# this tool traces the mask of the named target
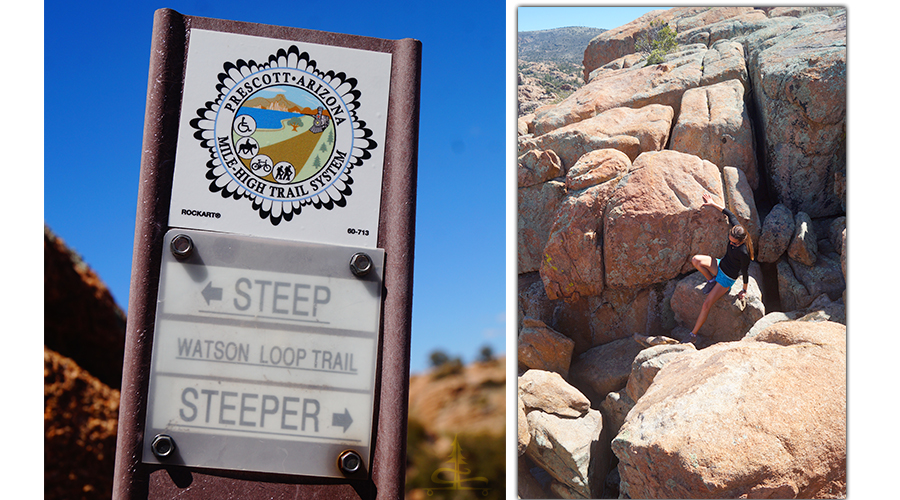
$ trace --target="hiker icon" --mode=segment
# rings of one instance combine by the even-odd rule
[[[273,174],[275,181],[281,184],[285,184],[291,182],[294,178],[296,174],[296,171],[293,165],[289,162],[284,161],[277,163],[274,167],[274,174]]]

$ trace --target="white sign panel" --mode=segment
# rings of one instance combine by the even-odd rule
[[[375,248],[381,195],[391,60],[392,54],[194,29],[190,35],[169,219],[170,226],[221,231],[273,238]]]
[[[367,465],[372,433],[384,255],[382,250],[284,241],[173,228],[165,237],[152,359],[145,444],[164,433],[175,441],[176,456],[165,461],[192,466],[333,477],[343,477],[337,466],[337,457],[347,449],[358,452]],[[349,262],[362,252],[370,265],[367,273],[353,273]],[[161,463],[149,447],[145,445],[144,462]],[[173,238],[187,251],[177,256],[171,248]]]

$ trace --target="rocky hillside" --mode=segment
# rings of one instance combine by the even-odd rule
[[[829,497],[845,495],[846,441],[845,324],[846,254],[846,11],[839,8],[680,7],[652,13],[595,37],[584,49],[584,84],[567,98],[519,116],[518,206],[519,334],[519,494],[524,498],[613,496],[683,498],[754,496]],[[704,195],[733,212],[747,230],[754,256],[744,297],[741,278],[713,305],[696,341],[683,345],[702,310],[704,277],[691,264],[692,255],[724,256],[729,226],[723,214],[703,204]],[[635,53],[635,41],[650,31],[652,21],[666,23],[676,31],[678,47],[657,64],[647,64],[646,54]],[[823,436],[821,442],[806,441],[805,435]]]
[[[517,33],[517,45],[518,59],[530,62],[548,62],[557,63],[566,62],[581,66],[585,46],[593,39],[605,31],[605,29],[586,27],[565,27],[556,29],[533,31],[521,31]]]
[[[44,395],[45,401],[44,424],[44,499],[107,499],[111,497],[116,444],[117,420],[120,394],[118,390],[111,388],[80,367],[76,362],[44,347]]]
[[[115,455],[117,422],[124,347],[125,317],[102,281],[78,255],[67,247],[64,242],[45,227],[44,268],[44,341],[44,395],[45,401],[44,424],[44,499],[107,499],[111,497]]]
[[[47,347],[74,360],[105,384],[118,390],[121,385],[125,335],[125,315],[101,279],[81,258],[77,253],[69,249],[64,242],[45,226],[44,259],[44,342]]]
[[[549,30],[519,32],[517,41],[518,63],[518,100],[520,113],[530,113],[540,106],[557,102],[570,95],[582,85],[582,60],[584,48],[593,38],[605,31],[603,29],[584,27],[567,27]]]
[[[449,362],[425,374],[411,376],[410,393],[407,492],[407,499],[442,498],[505,498],[505,420],[506,412],[505,389],[506,378],[504,357],[486,362],[478,362],[465,366]],[[438,473],[439,469],[451,469],[460,456],[465,464],[461,469],[469,472],[457,474],[448,470]],[[462,489],[446,490],[453,485],[443,481],[462,481],[456,485]]]
[[[518,110],[520,114],[530,113],[542,106],[556,103],[569,96],[581,86],[581,66],[570,63],[538,62],[527,62],[520,59],[518,63],[518,83],[517,87],[518,105]]]

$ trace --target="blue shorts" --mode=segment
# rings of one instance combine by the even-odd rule
[[[737,278],[731,278],[724,273],[718,266],[722,259],[716,259],[718,271],[716,276],[715,281],[721,285],[725,288],[729,290],[735,282]]]

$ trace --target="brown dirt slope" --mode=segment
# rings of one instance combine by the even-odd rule
[[[44,396],[45,402],[44,425],[44,496],[45,500],[94,499],[106,499],[111,498],[116,444],[117,419],[120,393],[95,378],[71,359],[44,347]]]

